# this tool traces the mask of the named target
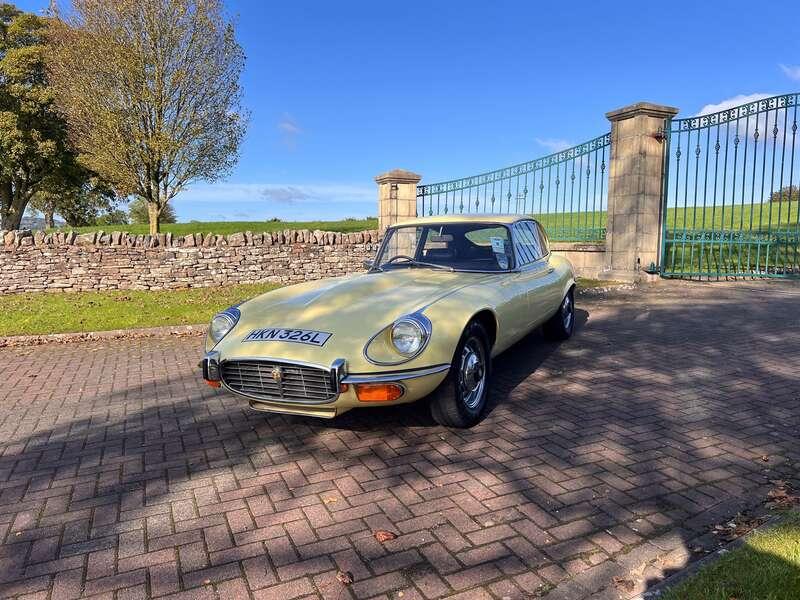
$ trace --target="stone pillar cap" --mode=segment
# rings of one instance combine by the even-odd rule
[[[606,113],[607,119],[612,122],[623,120],[641,115],[660,118],[667,118],[675,116],[680,110],[673,107],[647,102],[638,102]]]
[[[388,183],[418,183],[421,179],[421,175],[402,169],[395,169],[381,174],[375,177],[375,181],[379,184]]]

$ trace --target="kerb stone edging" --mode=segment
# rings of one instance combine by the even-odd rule
[[[187,337],[205,335],[208,325],[182,325],[132,329],[122,329],[88,332],[74,332],[53,334],[9,336],[0,337],[0,348],[7,347],[16,347],[35,346],[52,343],[67,343],[79,341],[90,341],[163,337]]]
[[[663,593],[679,585],[697,574],[704,568],[713,564],[723,556],[741,547],[753,536],[771,529],[779,525],[783,520],[781,515],[772,514],[765,522],[707,555],[688,564],[680,570],[669,576],[656,584],[648,590],[630,599],[631,600],[656,600]]]

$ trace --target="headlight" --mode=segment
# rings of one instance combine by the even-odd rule
[[[214,316],[211,322],[208,335],[215,345],[217,343],[232,330],[238,321],[240,316],[239,310],[234,307],[232,307]]]
[[[403,364],[417,357],[423,352],[431,337],[432,331],[432,325],[430,321],[424,314],[418,312],[403,316],[381,330],[370,338],[366,344],[363,351],[364,356],[370,363],[383,366]]]
[[[425,333],[421,325],[416,321],[409,319],[401,319],[394,323],[392,327],[391,334],[392,343],[399,353],[405,356],[413,356],[420,350],[425,340]]]

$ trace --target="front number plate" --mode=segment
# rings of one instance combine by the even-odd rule
[[[278,328],[264,328],[251,331],[241,342],[258,342],[277,341],[288,342],[319,346],[323,346],[332,334],[320,331],[300,329]]]

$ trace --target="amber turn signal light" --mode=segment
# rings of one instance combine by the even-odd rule
[[[220,388],[221,386],[221,381],[204,380],[206,384],[207,384],[212,387],[216,388]]]
[[[399,384],[386,383],[388,384],[356,384],[354,387],[359,401],[364,402],[383,402],[396,400],[402,396],[404,390]]]

